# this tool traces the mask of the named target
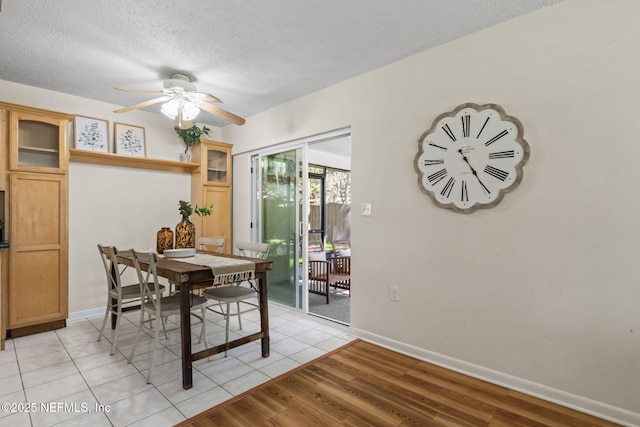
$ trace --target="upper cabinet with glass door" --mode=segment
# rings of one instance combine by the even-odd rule
[[[31,111],[9,110],[9,169],[13,171],[66,174],[68,169],[68,155],[67,144],[69,128],[70,116],[46,112],[40,113]]]
[[[200,143],[193,148],[197,149],[192,153],[194,162],[199,163],[201,168],[202,185],[223,186],[227,187],[231,185],[232,177],[232,170],[231,165],[232,157],[231,153],[232,145],[220,142],[206,140],[202,139]]]

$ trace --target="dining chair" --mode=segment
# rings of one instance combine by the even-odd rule
[[[117,259],[118,250],[115,246],[97,245],[104,268],[106,277],[107,289],[107,300],[105,313],[104,317],[97,341],[101,341],[102,337],[109,338],[103,334],[110,314],[115,315],[116,319],[115,329],[111,349],[111,356],[115,353],[119,336],[121,318],[126,305],[128,307],[135,303],[139,303],[141,294],[140,287],[138,283],[130,285],[122,286],[121,280],[121,276],[127,266],[120,271]],[[157,281],[147,284],[150,288],[155,289]],[[158,285],[157,289],[161,292],[166,288],[162,285]]]
[[[239,328],[242,331],[241,314],[259,309],[259,305],[248,300],[257,296],[257,291],[253,283],[248,282],[250,286],[243,286],[244,281],[205,289],[202,296],[217,302],[217,305],[209,306],[208,309],[215,313],[222,315],[225,319],[226,323],[225,344],[229,342],[229,320],[231,316],[238,316]],[[240,256],[252,257],[262,259],[267,259],[270,245],[267,243],[258,243],[240,242],[236,244]],[[240,302],[251,307],[241,312]],[[236,303],[236,312],[232,313],[230,307],[230,303]],[[225,358],[228,352],[225,349]],[[223,308],[223,302],[227,308]],[[218,307],[217,311],[214,307]]]
[[[139,280],[139,292],[142,298],[140,318],[137,335],[132,349],[128,359],[128,363],[132,362],[140,337],[145,326],[144,316],[145,312],[152,316],[152,327],[154,339],[150,357],[146,383],[151,383],[151,377],[155,354],[159,338],[161,325],[167,335],[166,318],[173,315],[180,315],[180,293],[168,296],[163,296],[158,287],[150,288],[149,283],[158,282],[157,266],[158,254],[133,250],[133,260]],[[191,294],[191,311],[200,311],[199,316],[202,325],[199,342],[203,340],[205,348],[207,348],[206,331],[206,313],[207,299],[195,294]],[[142,270],[140,263],[148,264],[147,272]]]
[[[198,240],[199,248],[202,250],[206,250],[211,252],[222,253],[227,240],[224,238],[200,237]]]

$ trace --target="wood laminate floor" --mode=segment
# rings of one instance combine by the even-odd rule
[[[362,341],[356,341],[331,354],[301,367],[180,424],[181,427],[234,426],[335,426],[340,425],[361,426],[365,425],[386,426],[510,426],[614,426],[615,424],[502,387],[490,384]]]

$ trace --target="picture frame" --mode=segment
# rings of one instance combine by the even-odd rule
[[[78,149],[108,153],[109,151],[109,121],[97,118],[82,116],[75,116],[74,121],[74,147]]]
[[[132,156],[142,157],[146,157],[145,127],[115,122],[114,127],[115,140],[114,138],[115,153]]]

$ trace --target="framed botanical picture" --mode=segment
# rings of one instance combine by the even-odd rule
[[[145,127],[143,127],[119,123],[114,123],[115,131],[115,153],[133,156],[146,157]]]
[[[95,118],[80,116],[76,116],[74,119],[74,147],[78,149],[102,152],[109,152],[109,142],[108,121]]]

